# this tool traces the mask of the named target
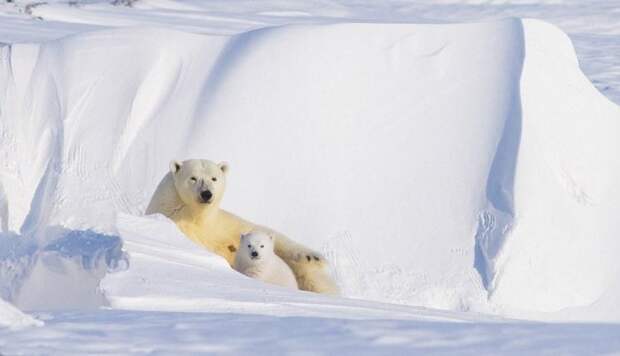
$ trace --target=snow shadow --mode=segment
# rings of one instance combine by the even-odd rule
[[[22,310],[77,310],[93,308],[108,305],[107,299],[99,286],[101,281],[107,273],[127,269],[129,261],[128,255],[122,251],[122,239],[118,236],[104,234],[89,230],[70,230],[56,225],[43,229],[44,238],[34,238],[10,233],[0,234],[0,297],[14,304]],[[39,245],[36,241],[51,241]]]
[[[480,275],[483,284],[489,294],[493,292],[497,268],[497,259],[505,245],[514,220],[514,186],[522,128],[522,110],[520,94],[520,82],[525,54],[525,45],[523,25],[520,20],[515,20],[517,28],[515,32],[517,47],[511,70],[511,80],[512,86],[510,95],[511,101],[508,112],[506,113],[504,126],[487,179],[486,191],[487,205],[486,209],[478,214],[478,226],[475,238],[475,250],[474,267]]]

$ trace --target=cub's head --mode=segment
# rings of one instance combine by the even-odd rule
[[[206,160],[193,159],[184,161],[171,161],[170,168],[176,190],[179,196],[184,203],[188,205],[202,205],[206,206],[219,203],[222,197],[225,187],[225,180],[228,167],[227,163],[216,163]]]
[[[248,258],[252,260],[259,260],[267,256],[273,255],[274,244],[273,237],[261,231],[253,231],[246,234],[241,235],[239,249],[238,253],[244,254]]]

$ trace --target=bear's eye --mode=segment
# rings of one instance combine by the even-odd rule
[[[216,183],[217,179],[216,177],[212,177],[211,179],[214,183],[215,181]]]
[[[264,248],[264,245],[260,245],[260,248]]]
[[[248,248],[251,248],[251,244],[248,244]]]
[[[196,177],[190,177],[190,182],[194,183],[198,182],[197,181]]]

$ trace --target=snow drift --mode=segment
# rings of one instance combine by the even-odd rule
[[[620,109],[597,92],[580,71],[569,39],[558,29],[538,21],[512,19],[497,22],[459,25],[355,24],[275,27],[227,37],[199,35],[152,28],[95,31],[39,44],[18,44],[3,46],[0,56],[0,218],[4,230],[21,234],[43,246],[56,240],[49,227],[131,238],[132,234],[118,232],[117,213],[141,215],[171,159],[204,158],[229,161],[232,167],[223,207],[251,220],[265,224],[329,255],[346,296],[446,309],[487,311],[544,318],[620,319],[616,301],[617,251],[620,163],[615,156],[620,150]],[[123,282],[123,273],[108,275],[103,287],[114,305],[122,306],[128,295],[149,294],[144,284]],[[205,297],[218,295],[217,283],[233,280],[224,273],[212,275],[213,287],[203,291]],[[146,280],[157,281],[156,271],[130,269]],[[27,272],[21,281],[25,283],[38,274]]]

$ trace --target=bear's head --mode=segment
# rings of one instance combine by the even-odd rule
[[[182,162],[173,160],[170,164],[170,170],[178,196],[186,205],[195,206],[203,206],[205,207],[219,204],[225,189],[226,173],[229,166],[225,163],[216,163],[206,160],[191,159]]]
[[[238,254],[240,253],[252,260],[260,260],[263,258],[270,256],[274,254],[274,243],[273,236],[261,231],[254,231],[241,235]]]

